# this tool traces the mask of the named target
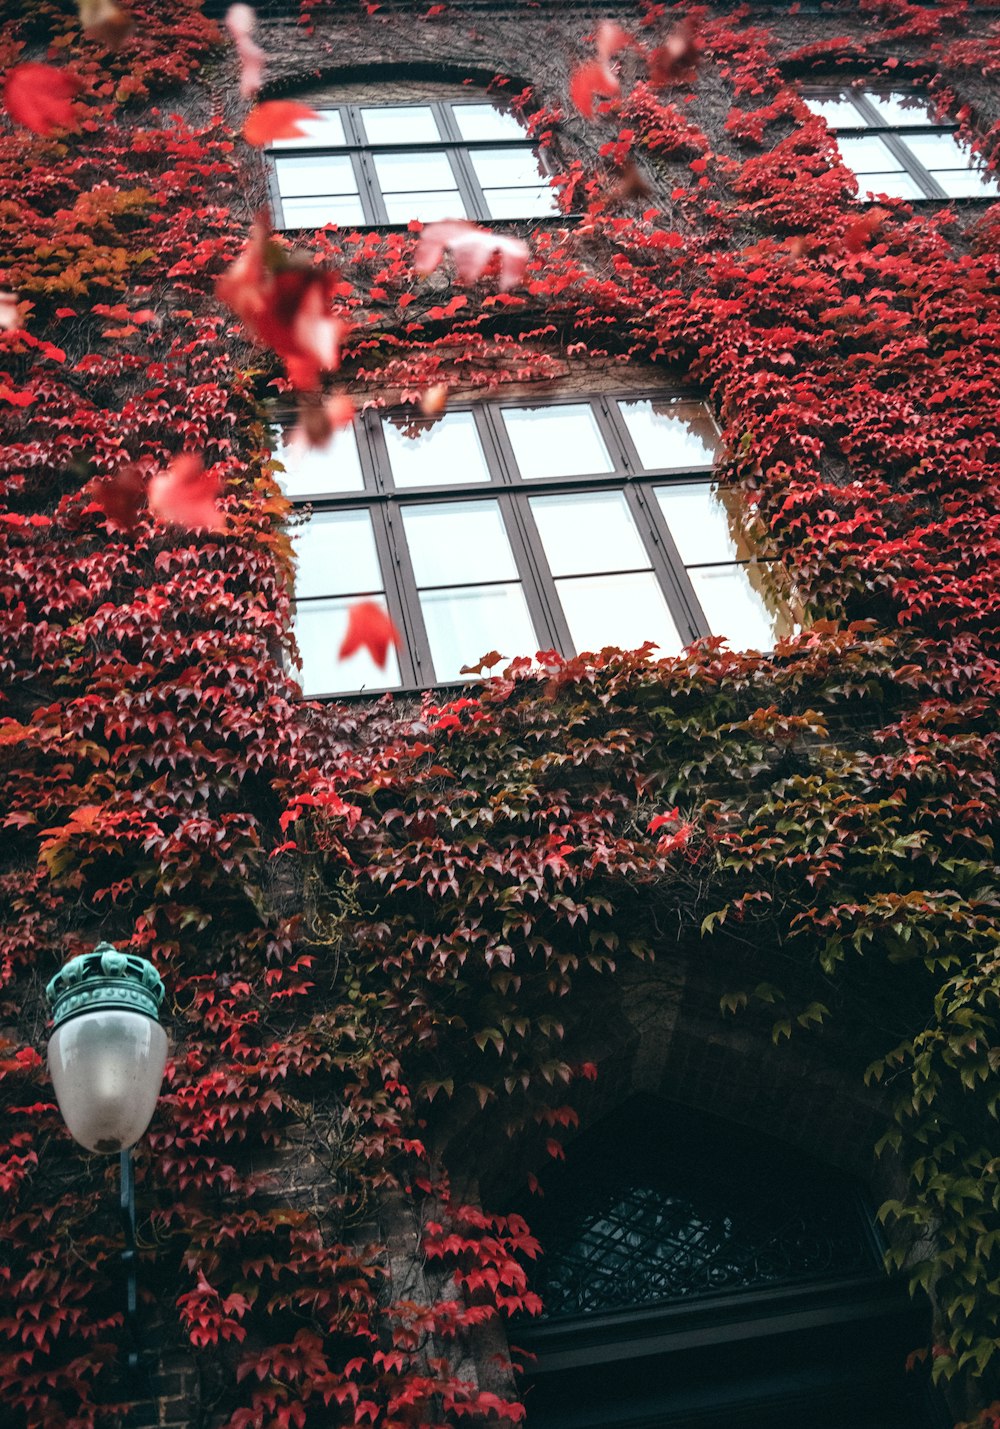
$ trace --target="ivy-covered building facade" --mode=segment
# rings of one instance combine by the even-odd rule
[[[914,1429],[1000,1425],[997,783],[1000,18],[968,0],[709,5],[264,0],[253,10],[190,0],[27,0],[0,21],[0,550],[0,1236],[0,1392],[5,1426],[249,1429],[521,1423],[540,1428]],[[105,941],[156,964],[171,1055],[152,1125],[134,1149],[138,1306],[126,1317],[116,1158],[86,1154],[65,1132],[46,1067],[46,985],[63,963]]]

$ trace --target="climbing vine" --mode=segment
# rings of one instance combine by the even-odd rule
[[[68,1142],[44,1071],[42,985],[65,959],[105,937],[155,960],[169,988],[173,1052],[157,1116],[137,1156],[146,1317],[201,1363],[204,1424],[421,1426],[522,1417],[511,1386],[484,1387],[462,1369],[463,1348],[494,1320],[539,1310],[528,1272],[537,1248],[524,1218],[464,1203],[441,1153],[458,1126],[510,1140],[534,1175],[575,1124],[577,1088],[597,1075],[575,1012],[626,959],[655,957],[666,928],[719,969],[721,1016],[754,1020],[774,1038],[840,1037],[847,1063],[883,1087],[895,1116],[883,1142],[906,1170],[907,1190],[883,1208],[896,1260],[935,1303],[934,1374],[972,1382],[983,1427],[1000,1423],[986,1387],[996,1367],[1000,1235],[996,1076],[1000,1063],[996,879],[1000,509],[998,207],[861,203],[826,125],[803,105],[797,81],[834,70],[924,84],[993,162],[1000,124],[980,81],[996,78],[997,24],[964,4],[864,0],[865,29],[788,44],[749,14],[644,3],[612,33],[569,30],[562,90],[519,95],[519,111],[559,162],[564,220],[525,234],[527,248],[419,258],[420,234],[321,230],[297,258],[279,241],[248,251],[261,170],[244,132],[230,39],[190,0],[87,7],[37,0],[0,27],[7,110],[0,135],[0,759],[4,847],[0,869],[0,1235],[0,1390],[10,1424],[74,1427],[119,1423],[132,1396],[116,1361],[121,1318],[109,1171]],[[334,396],[442,405],[450,394],[648,363],[682,371],[714,404],[748,520],[794,588],[810,623],[767,658],[708,639],[675,660],[609,650],[592,659],[519,661],[461,696],[324,708],[300,701],[291,668],[289,515],[268,450],[264,401],[293,377],[288,322],[249,304],[231,265],[259,259],[253,290],[319,294],[338,335]],[[40,99],[10,74],[40,64],[65,77]],[[409,1226],[416,1280],[402,1280],[386,1247]],[[435,5],[414,12],[447,34],[469,18]],[[312,0],[302,18],[318,29],[347,11]],[[723,123],[712,123],[706,91],[728,96]]]

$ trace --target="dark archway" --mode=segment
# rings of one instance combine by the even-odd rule
[[[544,1249],[534,1281],[547,1306],[543,1319],[517,1327],[511,1338],[535,1356],[526,1387],[529,1429],[639,1429],[723,1426],[730,1429],[789,1429],[807,1424],[825,1429],[928,1429],[940,1421],[920,1379],[905,1370],[906,1353],[927,1339],[926,1318],[882,1269],[880,1240],[862,1187],[841,1173],[728,1123],[647,1097],[636,1097],[576,1140],[544,1180],[545,1198],[531,1207],[532,1226]]]

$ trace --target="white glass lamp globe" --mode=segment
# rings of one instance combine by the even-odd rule
[[[153,966],[142,958],[122,953],[103,943],[91,953],[71,960],[51,981],[46,991],[53,1004],[55,1028],[48,1045],[48,1064],[58,1105],[72,1137],[90,1151],[114,1155],[134,1145],[146,1131],[156,1106],[167,1057],[167,1036],[156,1015],[164,988]]]

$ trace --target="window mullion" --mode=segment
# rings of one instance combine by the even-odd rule
[[[418,637],[413,616],[414,609],[419,616],[419,603],[409,599],[408,592],[397,552],[397,543],[402,534],[398,523],[394,524],[387,504],[373,503],[369,508],[379,561],[382,568],[385,597],[389,614],[402,636],[402,648],[397,650],[401,686],[421,683],[421,674]]]
[[[414,670],[414,685],[425,686],[433,683],[434,669],[419,594],[406,541],[400,501],[393,498],[383,503],[382,508],[393,565],[392,575],[399,591],[403,622],[401,627]]]
[[[490,216],[484,192],[477,178],[466,147],[458,145],[449,151],[458,186],[470,218],[489,221]]]
[[[684,644],[711,632],[666,522],[656,500],[650,500],[644,482],[628,485],[625,491],[626,498],[640,532],[645,532],[653,569],[659,581],[669,608]]]
[[[539,649],[555,648],[568,654],[575,650],[537,529],[525,494],[511,494],[500,498],[507,518],[508,533],[518,569],[522,577],[522,586],[535,629]]]

